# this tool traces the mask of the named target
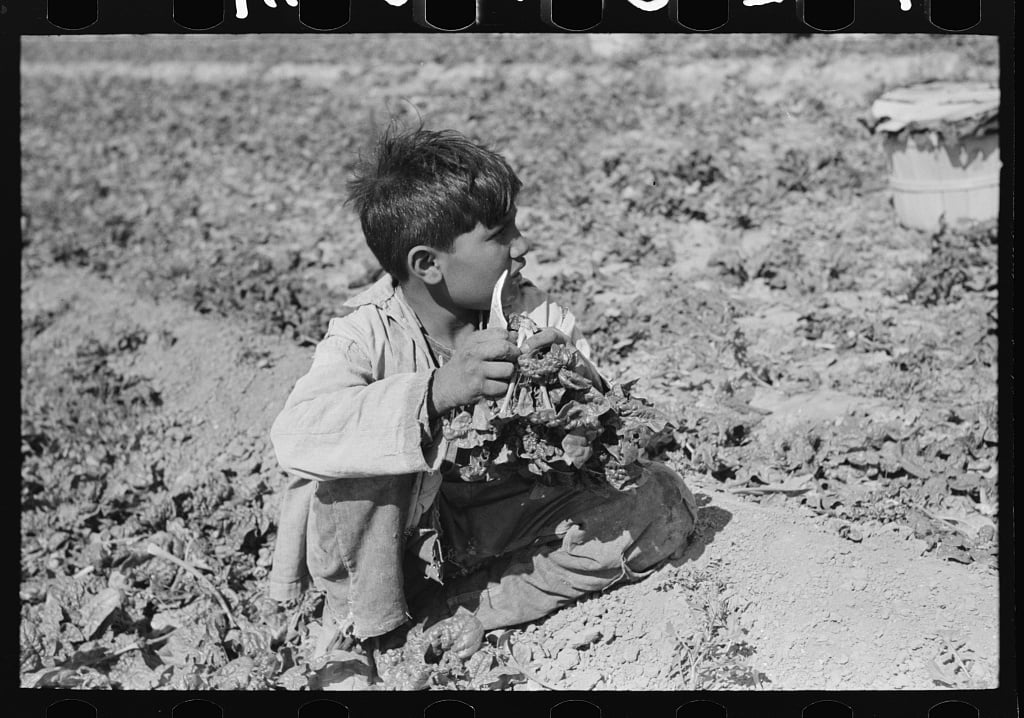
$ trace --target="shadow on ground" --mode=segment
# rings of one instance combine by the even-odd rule
[[[674,567],[700,558],[709,544],[713,543],[717,534],[732,520],[733,514],[720,507],[711,504],[711,497],[703,493],[695,493],[698,507],[696,529],[691,543],[680,553],[672,557],[668,563]]]

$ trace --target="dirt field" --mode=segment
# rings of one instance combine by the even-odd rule
[[[315,593],[295,605],[277,606],[263,597],[283,477],[268,441],[268,429],[337,305],[380,275],[340,191],[357,153],[388,113],[466,132],[504,153],[524,180],[519,223],[534,244],[526,274],[575,309],[609,379],[639,379],[636,390],[671,415],[679,431],[667,460],[685,476],[701,502],[698,542],[651,576],[567,607],[544,621],[491,635],[480,659],[460,672],[435,674],[433,687],[488,689],[916,689],[996,687],[998,666],[996,358],[997,234],[993,225],[958,226],[933,234],[900,227],[890,204],[882,142],[857,121],[884,89],[925,79],[998,79],[996,40],[976,37],[651,37],[623,55],[594,57],[585,37],[434,37],[305,37],[299,46],[279,38],[23,39],[21,675],[23,685],[104,688],[319,688],[331,670],[310,660],[322,602]]]

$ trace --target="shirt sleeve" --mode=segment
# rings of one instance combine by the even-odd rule
[[[375,376],[375,362],[368,354],[369,341],[350,322],[335,320],[324,339],[317,346],[311,368],[296,384],[271,429],[271,439],[281,466],[292,475],[320,481],[348,478],[414,473],[435,468],[424,456],[425,442],[431,435],[426,398],[433,371],[397,373],[380,379]]]

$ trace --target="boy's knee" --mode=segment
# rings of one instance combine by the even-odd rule
[[[643,503],[650,506],[652,519],[666,521],[685,527],[687,536],[691,533],[696,524],[697,514],[696,500],[680,475],[666,465],[659,463],[652,463],[645,467],[646,480],[638,490],[642,491],[646,489],[649,498]]]
[[[641,571],[667,558],[689,544],[696,527],[697,511],[696,502],[692,493],[678,474],[663,464],[653,463],[645,467],[646,480],[638,489],[637,518],[641,524],[636,527],[637,532],[636,555],[630,562],[632,569]]]

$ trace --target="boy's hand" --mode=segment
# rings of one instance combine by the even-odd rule
[[[506,392],[515,367],[513,361],[521,352],[514,342],[514,334],[498,327],[474,332],[453,354],[450,360],[435,372],[428,402],[428,412],[432,418],[456,407],[474,403],[483,398],[501,398]]]
[[[571,345],[571,340],[565,333],[553,327],[545,327],[525,340],[520,348],[521,352],[525,354],[530,351],[554,344],[567,344]]]

